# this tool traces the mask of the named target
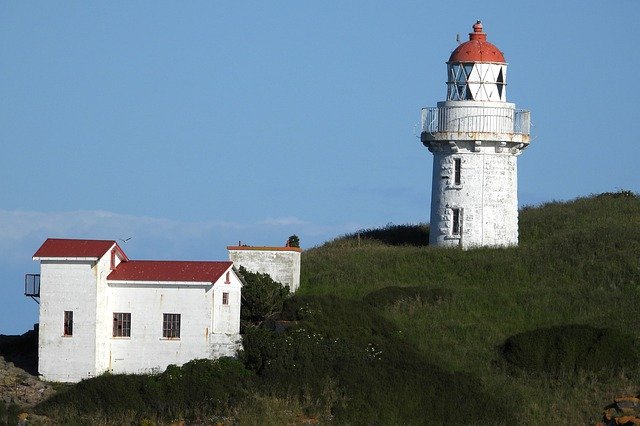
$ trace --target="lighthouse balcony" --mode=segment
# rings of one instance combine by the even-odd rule
[[[511,139],[522,139],[528,141],[530,133],[530,112],[526,110],[519,110],[512,107],[502,107],[479,105],[448,106],[444,105],[436,107],[426,107],[421,110],[421,126],[422,134],[428,138],[440,133],[448,134],[452,133],[495,134],[511,134]]]

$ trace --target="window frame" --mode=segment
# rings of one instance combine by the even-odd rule
[[[73,335],[73,311],[64,311],[63,324],[63,336],[66,337],[72,337]]]
[[[163,318],[162,335],[163,339],[168,339],[173,340],[180,339],[181,323],[181,314],[177,313],[163,313]]]
[[[461,234],[461,209],[459,208],[452,208],[452,222],[451,235],[454,237],[459,237]]]
[[[454,176],[453,182],[454,186],[461,186],[461,167],[462,159],[460,158],[454,158],[454,168],[453,172]]]
[[[117,312],[113,312],[113,323],[112,338],[131,338],[131,313]]]

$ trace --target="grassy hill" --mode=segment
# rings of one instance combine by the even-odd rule
[[[640,197],[623,191],[521,209],[519,248],[459,250],[427,247],[428,227],[420,225],[389,226],[339,238],[303,253],[301,285],[298,295],[286,301],[277,326],[248,329],[244,341],[245,350],[239,361],[197,363],[149,377],[108,376],[84,381],[40,405],[36,411],[66,421],[77,416],[114,418],[114,407],[118,407],[119,419],[171,420],[182,417],[205,422],[237,422],[241,424],[289,424],[314,420],[344,424],[473,424],[478,422],[512,424],[585,424],[599,421],[603,409],[615,396],[640,392],[640,371],[637,341],[640,335]],[[120,399],[139,402],[124,404],[109,390],[122,389]],[[91,404],[77,403],[90,394]]]
[[[637,394],[640,390],[640,369],[638,365],[629,365],[621,371],[568,371],[561,376],[522,371],[505,366],[499,348],[512,335],[548,327],[576,324],[607,328],[629,334],[631,346],[640,335],[640,199],[633,193],[623,191],[562,202],[551,202],[538,207],[526,207],[520,211],[520,244],[518,248],[459,250],[418,246],[414,237],[428,234],[427,226],[391,226],[381,230],[370,230],[340,238],[306,252],[303,258],[301,294],[313,295],[326,294],[357,300],[374,290],[390,286],[416,286],[445,289],[451,292],[450,300],[435,304],[424,304],[417,301],[392,304],[383,310],[383,315],[400,329],[404,337],[432,362],[447,371],[469,373],[490,390],[505,390],[515,400],[519,422],[534,423],[583,424],[599,420],[603,407],[620,394]],[[611,359],[618,357],[612,348]]]

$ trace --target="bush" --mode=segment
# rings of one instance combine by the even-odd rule
[[[391,286],[379,289],[367,294],[363,299],[364,302],[375,307],[381,307],[388,306],[407,301],[417,301],[430,304],[450,300],[451,296],[451,291],[438,288],[429,288],[420,286],[406,287]]]
[[[231,408],[243,400],[252,388],[253,376],[239,361],[227,357],[215,360],[204,359],[191,361],[180,367],[171,365],[160,375],[113,375],[107,374],[83,381],[52,397],[35,407],[38,413],[56,416],[57,421],[78,416],[94,417],[102,414],[109,418],[126,418],[133,413],[140,419],[147,417],[173,420],[177,418],[198,419],[208,416],[218,416],[228,414]]]
[[[283,301],[289,296],[289,287],[281,284],[275,281],[267,274],[250,272],[241,266],[238,271],[244,281],[244,285],[242,289],[241,320],[253,323],[259,323],[279,313],[282,308]]]
[[[310,402],[305,408],[316,414],[329,413],[338,423],[357,424],[403,424],[462,423],[471,419],[478,422],[501,419],[508,423],[513,416],[508,403],[483,391],[481,384],[469,375],[446,372],[422,357],[415,347],[400,338],[398,330],[371,306],[362,302],[342,299],[332,296],[294,296],[284,303],[282,319],[296,321],[297,325],[280,334],[261,329],[249,330],[244,337],[244,359],[247,367],[257,372],[262,392],[274,392],[281,397],[293,396]]]
[[[19,419],[18,417],[22,410],[19,406],[14,403],[12,403],[7,406],[4,401],[0,398],[0,425],[14,425],[19,424]]]
[[[412,225],[408,224],[400,225],[389,224],[382,228],[378,228],[362,229],[353,234],[346,235],[341,239],[348,240],[357,240],[361,239],[378,241],[384,244],[394,246],[427,246],[429,241],[429,226],[426,224]]]
[[[511,364],[530,372],[539,372],[557,375],[567,373],[574,373],[580,371],[597,371],[604,370],[615,372],[625,367],[633,367],[638,364],[639,358],[636,344],[633,338],[611,329],[597,328],[585,325],[566,325],[549,328],[545,328],[519,334],[508,338],[502,347],[502,354],[506,361]]]
[[[289,237],[287,241],[287,245],[288,247],[292,247],[299,248],[300,246],[300,241],[298,236],[294,234]]]

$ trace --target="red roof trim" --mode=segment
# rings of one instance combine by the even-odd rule
[[[99,259],[103,256],[115,245],[117,251],[123,260],[128,260],[127,256],[114,240],[97,240],[75,239],[64,239],[48,238],[32,257],[37,258],[94,258]]]
[[[227,246],[227,250],[244,250],[267,251],[286,251],[303,252],[303,249],[296,247],[281,247],[259,246]]]
[[[118,265],[116,269],[107,276],[107,280],[112,281],[143,281],[166,282],[204,282],[215,283],[228,270],[232,267],[233,263],[230,261],[158,261],[142,260],[140,261],[133,261],[123,262]]]

